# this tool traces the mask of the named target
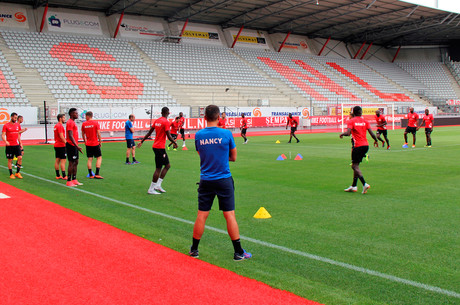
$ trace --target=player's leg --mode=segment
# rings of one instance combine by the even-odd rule
[[[67,179],[66,173],[65,170],[66,160],[64,157],[63,159],[59,159],[61,172],[62,172],[62,179]]]
[[[292,133],[292,135],[296,140],[298,144],[300,141],[296,136],[295,133],[297,129],[297,127],[293,128],[291,131]]]
[[[89,178],[94,178],[93,172],[92,169],[92,165],[93,157],[91,156],[92,157],[88,157],[87,165],[89,176]]]
[[[21,178],[23,177],[20,175],[20,171],[22,166],[22,160],[23,158],[22,153],[23,152],[19,151],[19,154],[17,156],[17,161],[16,166],[17,164],[16,170],[17,168],[16,177]],[[20,150],[20,148],[18,149]]]
[[[56,179],[60,179],[63,177],[61,177],[59,169],[60,169],[60,162],[61,158],[60,160],[58,157],[56,157],[54,166],[56,175]]]
[[[10,177],[11,179],[15,179],[15,177],[13,173],[12,166],[13,162],[13,158],[9,159],[11,158],[7,157],[7,166],[9,171]]]
[[[96,168],[95,177],[99,179],[103,178],[100,175],[100,171],[102,163],[102,156],[98,156],[96,159]]]
[[[412,132],[413,138],[413,147],[415,147],[416,141],[416,131],[414,131]]]
[[[409,143],[408,142],[407,137],[407,133],[409,132],[405,131],[404,134],[404,136],[405,144]]]
[[[130,164],[129,158],[132,151],[132,150],[133,149],[128,147],[126,151],[126,159],[125,163],[128,164]]]
[[[385,142],[384,141],[381,137],[381,133],[380,130],[377,130],[376,135],[377,139],[381,142],[382,142],[383,146]]]
[[[388,140],[387,131],[386,129],[384,133],[383,133],[385,141],[386,141],[387,145],[387,150],[390,146],[389,139]]]

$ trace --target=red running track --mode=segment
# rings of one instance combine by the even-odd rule
[[[9,304],[99,304],[216,304],[223,305],[240,303],[245,304],[299,304],[318,305],[289,292],[275,289],[263,283],[236,274],[230,271],[191,257],[82,215],[53,203],[0,182],[0,261],[2,265],[0,272],[0,303],[4,305]],[[10,197],[2,200],[2,193]],[[247,261],[238,264],[251,263]]]

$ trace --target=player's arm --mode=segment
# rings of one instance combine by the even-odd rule
[[[351,128],[347,128],[347,131],[346,131],[339,135],[340,138],[343,138],[343,136],[350,136],[351,134]]]
[[[73,135],[73,131],[71,130],[69,130],[68,133],[69,138],[73,145],[78,149],[81,154],[82,152],[82,148],[78,146],[78,144],[75,139]]]
[[[66,141],[64,133],[60,133],[58,134],[60,139],[61,139],[61,141],[65,143]]]
[[[27,131],[29,129],[25,128],[23,130],[22,128],[19,132],[19,134],[21,134]]]
[[[86,137],[85,132],[83,127],[82,126],[81,130],[83,141],[86,146]]]
[[[370,127],[369,129],[368,127],[368,131],[371,136],[374,140],[374,147],[376,143],[378,146],[378,140],[376,136]]]
[[[419,125],[416,130],[418,131],[422,126],[425,122],[426,121],[422,119],[422,121]]]
[[[21,134],[19,132],[18,135],[18,142],[19,144],[21,149],[23,149],[23,146],[21,138]]]
[[[138,143],[137,148],[140,148],[145,140],[150,137],[150,136],[153,132],[154,130],[154,126],[152,125],[147,133],[141,141],[141,142]]]
[[[101,146],[102,142],[101,133],[99,129],[97,131],[97,135],[99,142],[99,146]]]
[[[169,130],[168,131],[167,129],[166,134],[170,142],[171,141],[173,143],[173,147],[175,148],[179,147],[178,146],[175,140],[173,139]]]
[[[236,147],[232,149],[230,149],[229,154],[229,161],[234,162],[236,161],[237,157],[237,149]]]
[[[2,132],[2,140],[5,142],[6,146],[9,146],[9,143],[6,138],[6,132]]]
[[[287,129],[290,122],[289,123],[289,119],[287,120],[286,129]]]

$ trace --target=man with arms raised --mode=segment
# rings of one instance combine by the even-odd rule
[[[352,185],[344,190],[347,192],[357,192],[357,183],[358,179],[362,182],[363,186],[363,194],[367,193],[367,192],[370,187],[370,185],[366,183],[359,166],[369,149],[369,145],[366,136],[366,132],[368,132],[374,140],[374,145],[377,144],[378,146],[378,141],[370,126],[369,122],[362,118],[362,110],[360,106],[355,106],[353,109],[353,113],[354,117],[347,122],[347,131],[339,135],[341,139],[344,136],[352,136],[354,140],[354,146],[352,150],[352,159],[353,181]]]
[[[147,133],[141,141],[137,146],[137,148],[140,148],[145,140],[155,131],[156,134],[154,142],[152,147],[154,152],[155,156],[156,169],[153,175],[152,181],[147,193],[155,195],[167,192],[162,188],[162,182],[170,168],[170,164],[169,159],[167,155],[165,147],[166,143],[166,136],[173,144],[173,149],[177,148],[177,143],[172,137],[170,131],[170,124],[167,118],[170,112],[168,107],[162,107],[162,117],[156,120]]]
[[[90,110],[85,114],[86,120],[82,125],[81,129],[82,133],[82,137],[85,143],[86,147],[86,151],[88,160],[87,164],[89,176],[89,178],[104,179],[100,174],[100,170],[102,161],[101,146],[102,142],[100,129],[97,121],[92,120],[93,114]],[[94,156],[96,159],[96,173],[94,174],[92,170],[92,161]]]
[[[23,178],[20,172],[22,161],[22,144],[20,135],[21,127],[17,122],[18,114],[13,112],[10,116],[10,122],[6,123],[3,127],[2,132],[2,139],[6,144],[5,150],[10,177],[12,179],[18,178],[21,179]],[[17,159],[17,170],[16,174],[13,174],[12,166],[14,157],[18,158]]]
[[[414,112],[414,108],[410,106],[409,111],[407,115],[408,121],[408,125],[405,130],[404,135],[405,142],[403,146],[401,147],[406,148],[408,148],[408,144],[407,135],[408,133],[412,133],[413,137],[413,143],[412,148],[415,148],[417,126],[419,118],[418,114]]]
[[[200,158],[201,176],[198,191],[198,212],[193,231],[193,240],[189,255],[196,258],[199,256],[198,247],[201,238],[204,232],[206,220],[211,209],[215,196],[218,197],[219,205],[219,209],[222,210],[227,223],[227,230],[233,244],[234,250],[234,260],[239,261],[251,258],[251,254],[242,249],[240,241],[239,228],[236,220],[235,213],[234,182],[229,167],[229,161],[236,162],[237,151],[231,131],[220,128],[218,128],[219,112],[219,108],[214,105],[208,105],[205,110],[205,118],[207,122],[207,127],[197,132],[195,136],[195,145]]]
[[[54,144],[55,156],[56,160],[55,161],[55,165],[56,179],[62,179],[67,180],[68,178],[65,172],[65,167],[67,154],[66,153],[66,145],[65,130],[63,125],[66,119],[65,114],[59,114],[57,117],[58,123],[54,127],[54,138],[55,142]],[[62,176],[60,175],[59,170],[61,168]]]
[[[66,186],[73,187],[79,185],[84,185],[77,181],[77,168],[79,160],[79,153],[82,153],[82,148],[78,146],[78,128],[75,121],[78,117],[78,112],[76,108],[71,108],[69,111],[69,119],[66,124],[66,145],[67,157],[69,162],[68,169],[68,176]]]

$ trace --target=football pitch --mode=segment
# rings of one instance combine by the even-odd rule
[[[368,162],[364,161],[360,167],[371,188],[366,195],[361,194],[362,184],[358,181],[358,193],[346,193],[342,191],[352,183],[352,171],[350,167],[350,138],[339,139],[338,133],[299,134],[300,143],[286,144],[289,135],[252,137],[248,129],[249,144],[243,146],[241,137],[235,137],[238,151],[237,162],[229,164],[235,181],[236,211],[243,247],[254,255],[250,261],[233,262],[233,249],[226,231],[225,221],[216,203],[207,221],[207,228],[200,244],[200,259],[320,303],[331,304],[460,304],[460,127],[434,128],[432,148],[424,148],[425,138],[423,130],[418,131],[417,148],[403,149],[403,130],[388,131],[392,150],[370,147]],[[136,157],[142,164],[124,165],[126,146],[124,142],[103,144],[102,180],[86,179],[86,155],[80,155],[78,180],[85,185],[68,189],[63,181],[54,179],[54,151],[51,145],[25,146],[23,180],[9,180],[5,158],[0,165],[0,180],[85,215],[183,253],[188,253],[197,207],[197,183],[199,179],[199,159],[192,140],[187,140],[188,151],[168,151],[171,167],[162,185],[168,192],[161,195],[147,195],[154,168],[154,156],[149,141],[136,151]],[[253,215],[264,206],[273,218],[256,220]],[[288,157],[283,161],[275,160],[282,154]],[[293,160],[298,153],[304,160]]]

